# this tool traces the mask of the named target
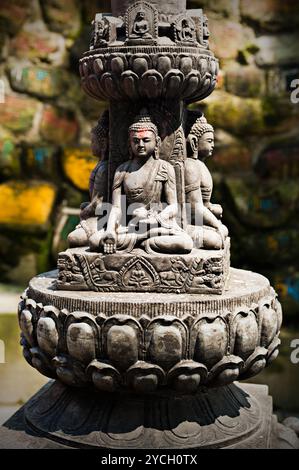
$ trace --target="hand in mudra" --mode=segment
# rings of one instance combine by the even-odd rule
[[[102,241],[105,255],[106,254],[112,254],[116,252],[116,233],[111,231],[112,232],[107,232],[104,236]]]

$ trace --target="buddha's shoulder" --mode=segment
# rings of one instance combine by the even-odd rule
[[[130,160],[127,161],[121,164],[117,167],[115,175],[116,174],[121,174],[128,171],[130,164]]]

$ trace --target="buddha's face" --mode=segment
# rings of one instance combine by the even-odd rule
[[[154,133],[150,130],[139,130],[130,132],[130,144],[132,151],[134,157],[141,158],[146,158],[152,155],[157,145],[156,137]]]
[[[198,151],[198,155],[200,159],[204,159],[209,157],[212,155],[214,148],[214,133],[212,132],[205,132],[198,140],[198,145],[197,147]]]

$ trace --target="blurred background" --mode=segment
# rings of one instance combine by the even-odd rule
[[[77,61],[89,47],[90,24],[96,12],[110,12],[110,1],[90,0],[0,0],[0,338],[5,344],[5,364],[0,364],[0,417],[8,414],[27,399],[46,380],[28,366],[22,358],[18,342],[19,334],[15,312],[19,294],[34,274],[55,268],[57,253],[65,248],[67,235],[77,224],[80,203],[88,200],[88,176],[98,160],[90,152],[90,131],[107,105],[91,99],[81,91]],[[213,157],[208,163],[213,175],[215,184],[213,201],[224,206],[224,223],[229,227],[232,240],[232,266],[260,272],[267,276],[279,294],[284,313],[281,354],[271,367],[252,381],[269,384],[278,414],[299,413],[299,366],[290,361],[291,341],[299,336],[299,93],[295,80],[299,80],[299,3],[294,0],[200,0],[187,2],[188,8],[203,8],[209,19],[210,47],[220,61],[220,72],[216,91],[205,101],[191,105],[191,109],[202,109],[216,131],[216,146]]]

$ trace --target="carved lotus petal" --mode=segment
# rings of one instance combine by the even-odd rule
[[[157,365],[147,363],[143,361],[139,361],[129,368],[126,375],[126,380],[128,385],[132,387],[136,391],[142,393],[149,393],[155,391],[159,385],[163,384],[165,377],[163,370]]]
[[[183,99],[184,98],[191,98],[192,95],[197,92],[199,87],[201,78],[199,72],[195,71],[191,71],[187,76],[185,79],[185,82],[182,94]]]
[[[161,95],[162,89],[163,78],[161,74],[158,72],[154,70],[149,70],[143,74],[142,79],[141,86],[142,94],[148,97],[153,99],[157,98]]]
[[[277,315],[275,311],[270,307],[270,303],[265,303],[260,306],[260,311],[259,311],[261,318],[261,340],[260,345],[267,348],[274,338],[276,334],[277,330]]]
[[[181,89],[184,81],[184,77],[183,73],[179,70],[177,69],[173,69],[166,74],[164,78],[163,89],[163,93],[166,99],[167,98],[174,98],[180,95]]]
[[[101,361],[93,360],[89,365],[86,370],[87,374],[92,380],[97,389],[108,392],[112,392],[118,389],[121,382],[121,377],[118,371],[114,367],[109,364],[100,362]]]
[[[251,310],[246,312],[241,312],[237,314],[234,320],[232,327],[232,331],[234,336],[233,341],[232,350],[233,354],[238,355],[244,360],[248,358],[254,351],[258,343],[258,339],[259,335],[258,326],[255,315]]]
[[[261,347],[257,347],[254,352],[250,355],[246,361],[241,373],[240,377],[243,379],[246,379],[251,377],[259,373],[265,367],[266,363],[266,359],[268,351],[265,348]]]
[[[194,358],[197,362],[205,364],[208,368],[212,367],[223,358],[227,351],[228,345],[228,337],[227,326],[224,320],[221,317],[211,318],[206,317],[199,320],[193,328],[196,332],[196,340],[194,354]]]
[[[37,326],[37,340],[40,348],[51,356],[53,356],[56,354],[56,350],[58,343],[58,334],[54,320],[51,318],[39,318]]]
[[[31,346],[33,346],[34,341],[33,334],[32,313],[28,310],[26,309],[21,312],[19,320],[20,327],[26,339],[30,345]]]
[[[132,99],[137,98],[138,94],[138,82],[139,78],[138,77],[134,72],[130,71],[126,71],[122,74],[121,79],[122,87],[124,92],[126,96]]]
[[[139,343],[137,334],[135,330],[131,326],[127,325],[114,325],[108,330],[107,337],[107,353],[110,361],[122,370],[125,370],[132,365],[138,360],[138,349]]]
[[[141,76],[148,70],[148,61],[143,57],[136,57],[138,58],[134,58],[132,66],[133,71],[138,75]]]
[[[125,65],[123,59],[120,57],[113,57],[111,60],[111,68],[112,72],[120,75],[124,70],[125,69]]]
[[[183,349],[183,343],[181,333],[177,327],[173,326],[156,325],[153,331],[149,347],[149,355],[152,361],[157,364],[166,369],[170,368],[178,362],[179,362],[182,357]]]
[[[226,356],[213,367],[210,372],[208,378],[208,382],[213,381],[213,385],[219,386],[227,384],[237,379],[242,368],[244,363],[240,357],[232,355]]]
[[[180,61],[180,69],[184,75],[188,75],[191,72],[192,68],[192,58],[190,57],[182,57]]]
[[[170,57],[166,56],[159,56],[157,62],[157,68],[158,72],[164,75],[171,70],[172,66],[172,61]]]
[[[69,326],[66,337],[67,342],[67,346],[69,354],[78,360],[83,362],[88,363],[94,359],[96,355],[95,350],[95,342],[96,340],[94,331],[92,327],[86,323],[80,322],[82,323],[74,323]]]
[[[183,360],[174,366],[169,372],[167,376],[168,382],[173,385],[176,390],[180,392],[193,393],[197,390],[199,385],[205,382],[207,377],[207,369],[204,365],[191,360]]]
[[[115,79],[111,73],[107,72],[102,75],[102,76],[100,80],[100,84],[106,94],[111,98],[115,99],[119,99],[122,97],[121,96],[118,89],[117,83],[117,79]]]
[[[103,60],[102,62],[101,58],[98,58],[94,60],[93,67],[94,72],[98,75],[101,76],[102,72],[103,74],[104,69]]]

